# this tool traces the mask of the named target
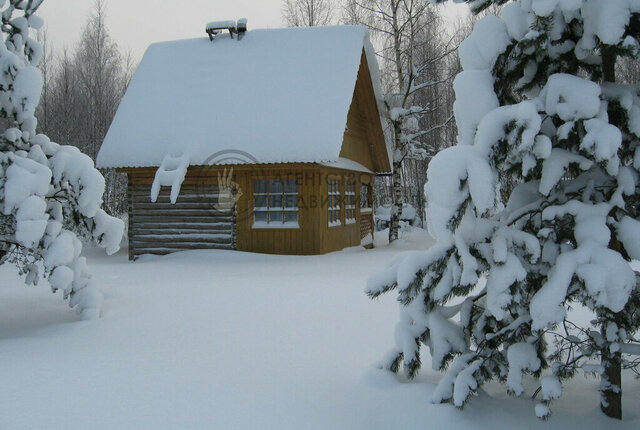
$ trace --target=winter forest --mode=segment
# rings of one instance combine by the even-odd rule
[[[296,179],[257,180],[241,191],[231,171],[218,172],[216,186],[204,190],[184,179],[192,163],[188,154],[167,153],[154,175],[151,191],[132,191],[130,169],[96,168],[98,155],[127,90],[133,88],[140,60],[124,45],[115,43],[109,27],[110,1],[95,0],[74,45],[53,44],[46,21],[37,14],[44,0],[0,0],[2,42],[0,46],[0,218],[0,385],[0,429],[221,428],[334,429],[502,428],[629,429],[640,425],[640,0],[280,0],[281,27],[357,26],[372,42],[358,45],[358,57],[371,46],[380,72],[370,97],[379,112],[391,170],[385,174],[368,170],[372,181],[363,188],[328,180],[327,238],[332,228],[358,223],[357,245],[319,253],[247,252],[237,247],[238,199],[244,191],[254,206],[252,229],[272,229],[282,238],[303,223]],[[137,256],[127,252],[132,236],[147,228],[153,241],[173,240],[175,231],[198,243],[210,238],[229,240],[229,247],[198,248]],[[182,191],[180,213],[200,219],[148,226],[131,222],[133,204],[174,206]],[[207,23],[208,42],[223,42],[218,24],[242,45],[247,20]],[[203,219],[200,198],[208,193],[227,196],[214,221]],[[372,221],[365,241],[360,223],[368,213]],[[454,13],[444,7],[453,3],[465,5]],[[283,225],[267,225],[277,212]],[[192,227],[216,229],[203,235]],[[60,306],[61,297],[77,315]],[[369,207],[356,200],[372,197]]]
[[[36,38],[43,46],[42,58],[39,65],[43,78],[43,84],[40,102],[36,112],[38,120],[38,131],[49,136],[53,140],[75,146],[94,160],[121,99],[135,69],[134,59],[126,48],[117,46],[111,38],[106,23],[107,1],[101,0],[95,2],[90,16],[88,16],[77,46],[52,46],[47,37],[48,31],[46,26],[36,31]],[[125,213],[124,200],[126,179],[112,171],[103,172],[107,184],[104,200],[106,210],[116,216]]]

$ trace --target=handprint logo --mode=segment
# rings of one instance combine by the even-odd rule
[[[201,196],[203,200],[211,202],[211,208],[214,213],[227,215],[229,211],[233,211],[237,221],[247,218],[251,213],[248,209],[248,205],[236,205],[243,194],[239,184],[234,181],[234,170],[232,166],[244,165],[243,171],[247,172],[247,165],[258,166],[258,160],[250,154],[240,150],[231,149],[216,152],[207,157],[203,164],[204,167],[202,177],[202,181],[196,183],[197,193]],[[217,176],[218,184],[216,189],[212,189],[211,180]],[[217,199],[211,199],[212,194],[217,195]],[[253,174],[246,173],[250,178]]]
[[[233,181],[233,168],[231,168],[228,173],[226,167],[222,173],[218,172],[217,174],[218,184],[218,202],[214,204],[214,208],[219,211],[227,211],[231,210],[242,195],[242,192],[239,184]]]

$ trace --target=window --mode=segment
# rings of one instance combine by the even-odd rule
[[[360,203],[361,213],[369,213],[371,212],[370,189],[370,185],[366,184],[361,184],[360,191]]]
[[[328,180],[328,223],[329,227],[337,226],[341,225],[340,202],[340,182],[337,180]]]
[[[345,183],[345,224],[352,224],[356,222],[355,210],[356,206],[355,181],[351,180]]]
[[[274,179],[270,180],[254,180],[254,228],[298,228],[298,198],[297,181],[294,179]]]

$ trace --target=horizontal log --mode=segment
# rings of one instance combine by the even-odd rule
[[[224,222],[229,223],[233,223],[233,217],[225,216],[216,216],[212,215],[206,216],[190,216],[186,217],[183,215],[155,215],[148,213],[142,214],[133,214],[130,219],[132,219],[134,225],[144,223],[154,223],[171,224],[182,223],[186,225],[196,223],[220,223]]]
[[[197,209],[202,210],[211,210],[219,212],[215,206],[215,201],[198,201],[194,202],[177,202],[175,205],[168,202],[157,203],[145,202],[135,202],[133,209],[138,210],[191,210]]]
[[[212,222],[194,223],[184,221],[180,222],[162,222],[152,223],[154,222],[142,223],[137,222],[131,227],[134,229],[144,229],[181,230],[188,231],[197,230],[195,231],[204,230],[223,230],[229,228],[233,225],[231,222]]]
[[[194,243],[226,243],[233,240],[235,234],[231,231],[224,232],[208,233],[186,234],[166,234],[162,235],[156,234],[143,234],[131,233],[128,238],[130,243],[137,242],[152,242],[156,244],[171,243],[193,242]]]
[[[219,187],[215,184],[205,184],[201,185],[199,184],[191,184],[183,183],[181,186],[181,190],[186,189],[202,187],[215,188]],[[137,189],[142,188],[150,189],[150,185],[142,184],[134,184],[129,187],[129,189],[133,190]],[[161,186],[160,190],[167,192],[171,190],[171,186]]]
[[[158,238],[163,237],[175,239],[177,238],[200,237],[215,237],[215,235],[221,235],[232,236],[234,232],[232,225],[227,227],[228,228],[213,230],[209,229],[205,230],[201,229],[197,230],[160,229],[140,229],[136,228],[129,230],[128,235],[129,240],[135,240],[146,237],[153,238]]]
[[[186,211],[134,211],[129,215],[136,222],[140,222],[146,219],[153,221],[154,220],[161,222],[165,221],[188,223],[188,224],[195,223],[230,222],[233,222],[234,217],[228,214],[219,214],[214,211],[200,211],[197,213],[189,213]]]
[[[181,206],[177,206],[170,208],[139,208],[135,206],[132,208],[133,215],[140,214],[147,216],[155,216],[167,214],[176,216],[177,215],[195,216],[232,217],[233,215],[233,211],[227,210],[217,210],[211,206],[202,208],[182,208]]]
[[[144,226],[134,226],[133,229],[129,230],[132,234],[137,235],[177,234],[223,234],[232,232],[233,228],[233,224],[226,224],[220,225],[206,227],[192,228],[148,228]]]
[[[217,193],[220,187],[213,185],[183,184],[180,189],[180,193],[191,193],[199,191],[202,192],[215,192]],[[139,193],[145,193],[149,196],[151,191],[151,186],[146,184],[142,184],[140,185],[132,185],[129,189],[132,194]],[[159,195],[169,195],[171,192],[171,187],[162,187],[159,191]]]
[[[158,255],[165,255],[181,251],[189,250],[206,249],[218,249],[231,250],[235,248],[231,245],[219,245],[221,246],[203,248],[205,247],[179,249],[171,248],[153,248],[155,247],[147,248],[138,248],[133,250],[132,255],[134,258],[143,255],[147,254]]]
[[[218,232],[207,233],[198,231],[187,233],[171,233],[165,232],[157,234],[155,233],[147,233],[135,235],[134,240],[139,238],[158,239],[158,240],[163,239],[179,241],[182,240],[190,240],[199,241],[227,239],[232,237],[232,229],[222,232],[218,231]]]
[[[131,205],[133,209],[154,209],[152,210],[161,209],[171,210],[180,209],[208,209],[217,210],[217,204],[220,200],[214,199],[209,200],[205,199],[192,199],[188,200],[177,201],[174,205],[168,201],[161,201],[151,202],[150,200],[140,201],[133,201]]]
[[[174,251],[197,249],[235,249],[235,244],[231,243],[210,244],[202,243],[190,243],[176,244],[176,246],[162,245],[155,244],[139,245],[132,247],[134,253],[139,253],[143,250],[162,249],[170,250]]]
[[[184,194],[180,194],[177,198],[176,202],[187,201],[202,201],[217,200],[220,193],[186,193]],[[139,193],[137,194],[133,194],[131,197],[133,202],[151,202],[151,196],[147,193]],[[159,195],[156,202],[170,203],[170,197],[167,193],[167,195]]]
[[[215,249],[221,246],[225,246],[234,244],[232,240],[216,242],[198,242],[194,241],[188,242],[164,242],[142,241],[134,241],[129,246],[133,245],[133,249],[136,250],[144,248],[150,248],[185,249]]]
[[[159,198],[153,203],[148,196],[141,196],[132,198],[131,201],[135,206],[144,204],[145,205],[161,205],[169,207],[174,207],[187,204],[190,205],[196,205],[200,204],[205,205],[211,205],[216,203],[221,199],[217,196],[205,197],[195,195],[191,196],[182,196],[177,199],[175,203],[172,203],[169,198]]]
[[[133,214],[134,218],[136,215],[161,217],[165,216],[200,217],[225,217],[230,218],[231,212],[227,211],[224,212],[213,209],[181,209],[177,208],[173,210],[163,209],[143,209],[137,210],[134,205]]]
[[[171,249],[157,249],[151,248],[153,249],[144,249],[138,250],[131,252],[130,260],[143,255],[165,255],[173,253],[178,251]]]
[[[192,190],[181,190],[178,196],[178,200],[181,198],[192,196],[205,196],[210,197],[219,195],[220,193],[216,188],[215,190],[209,189],[194,189]],[[151,195],[149,190],[141,190],[137,191],[133,191],[130,195],[134,198],[144,198],[151,199]],[[171,193],[167,192],[162,192],[158,194],[158,199],[169,199]]]

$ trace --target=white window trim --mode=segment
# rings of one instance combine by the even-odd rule
[[[339,198],[337,199],[338,205],[336,206],[328,206],[328,227],[330,228],[337,227],[342,225],[341,216],[341,207],[340,202],[341,196],[340,179],[330,179],[328,182],[328,196],[330,200],[332,196],[336,196]],[[337,193],[330,190],[330,185],[331,181],[337,183],[338,189]],[[338,219],[334,221],[330,221],[332,212],[338,212]]]
[[[299,229],[300,227],[298,222],[287,222],[280,224],[264,222],[265,221],[254,221],[252,227],[254,229]]]
[[[282,179],[254,179],[253,205],[255,202],[255,196],[265,196],[267,204],[267,207],[253,207],[253,218],[252,229],[300,229],[299,220],[300,215],[299,200],[299,192],[297,180],[296,181],[296,193],[288,192],[290,193],[285,192],[285,187],[284,182],[287,178]],[[296,212],[298,216],[297,221],[270,222],[271,221],[256,221],[255,216],[255,212],[262,212],[266,213],[268,219],[270,213],[287,212]],[[283,182],[281,193],[271,193],[268,186],[270,180],[279,180]],[[283,207],[273,208],[268,207],[270,196],[282,196]],[[297,197],[298,205],[297,207],[286,207],[284,206],[287,196],[295,196]],[[266,181],[266,192],[255,193],[255,181]]]
[[[352,224],[356,223],[356,197],[355,189],[356,185],[355,181],[347,181],[345,184],[345,224]],[[346,202],[349,196],[353,196],[353,204],[346,205]],[[347,185],[349,184],[353,185],[353,190],[349,191]],[[349,211],[352,211],[353,217],[348,217]]]

